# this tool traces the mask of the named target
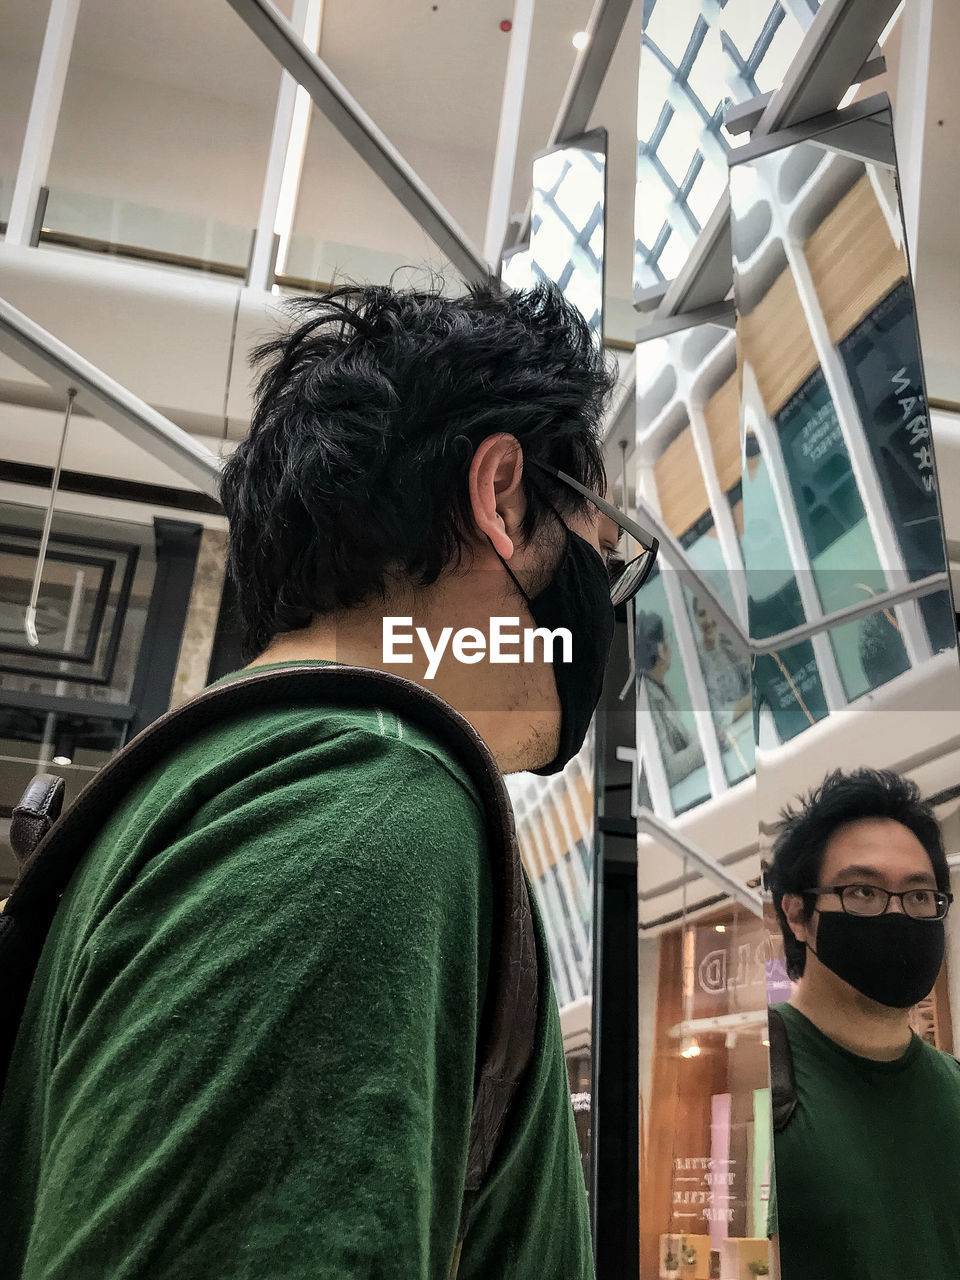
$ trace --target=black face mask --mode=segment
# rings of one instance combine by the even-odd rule
[[[903,1009],[915,1005],[932,991],[944,957],[945,935],[943,921],[915,919],[901,913],[888,913],[873,917],[854,916],[841,912],[820,912],[817,933],[817,948],[814,952],[822,964],[865,996],[888,1007]]]
[[[590,544],[567,528],[566,549],[548,585],[532,599],[527,595],[505,562],[501,560],[524,599],[536,626],[552,630],[565,626],[572,635],[572,662],[562,662],[562,646],[554,645],[553,671],[561,710],[560,736],[557,752],[552,762],[532,772],[542,775],[558,773],[583,745],[592,716],[600,699],[604,673],[615,630],[614,610],[611,601],[608,575],[601,556]]]

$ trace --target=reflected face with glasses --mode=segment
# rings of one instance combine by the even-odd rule
[[[837,829],[827,841],[817,882],[783,898],[783,911],[796,939],[805,945],[808,956],[801,984],[819,998],[828,996],[841,1005],[857,995],[889,1010],[906,1010],[930,992],[943,957],[943,924],[953,897],[941,886],[928,850],[910,828],[891,818],[879,817],[848,822]]]

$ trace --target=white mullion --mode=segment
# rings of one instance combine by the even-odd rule
[[[778,508],[792,571],[796,580],[806,620],[811,622],[822,619],[825,615],[813,578],[813,572],[793,498],[776,430],[765,412],[752,365],[743,362],[743,401],[750,419],[749,425],[757,438]],[[828,710],[832,713],[845,707],[848,702],[828,632],[824,631],[810,638],[818,664],[821,682]],[[744,518],[747,518],[746,498],[744,498]]]
[[[80,0],[52,0],[46,26],[12,199],[6,234],[6,244],[29,245],[38,210],[41,188],[46,185],[73,44]]]

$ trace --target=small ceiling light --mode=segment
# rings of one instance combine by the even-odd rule
[[[72,759],[65,755],[55,755],[52,759],[53,764],[61,767],[70,766],[72,763]]]
[[[572,38],[572,42],[575,49],[579,51],[584,49],[589,42],[589,34],[585,31],[577,31]]]
[[[684,1040],[681,1050],[681,1056],[687,1059],[691,1059],[700,1056],[701,1050],[698,1041],[694,1038]]]
[[[52,764],[63,767],[70,766],[73,762],[74,745],[71,735],[61,730],[56,736]]]
[[[765,1038],[763,1039],[762,1040],[762,1045],[769,1048],[770,1044],[770,1043],[769,1039]]]
[[[726,933],[726,926],[722,924],[718,924],[714,926],[717,933]]]

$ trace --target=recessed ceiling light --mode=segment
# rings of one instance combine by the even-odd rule
[[[589,34],[585,31],[578,31],[572,38],[573,46],[579,51],[585,48],[589,41]]]
[[[52,757],[52,764],[62,767],[70,766],[72,763],[72,759],[65,755],[56,755]]]

